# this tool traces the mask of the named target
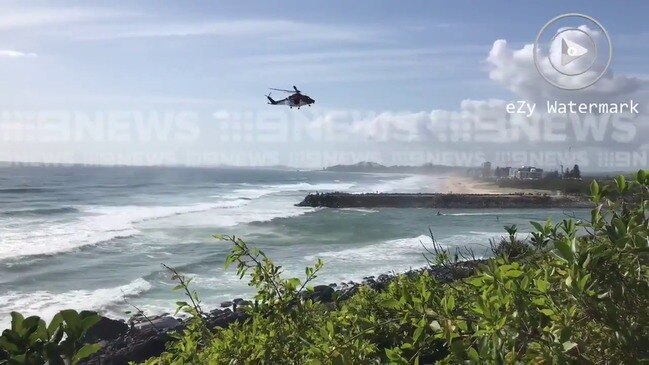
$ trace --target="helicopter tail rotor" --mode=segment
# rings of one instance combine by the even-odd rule
[[[272,99],[270,95],[272,94],[270,93],[267,95],[266,96],[269,101],[269,104],[274,105],[278,104],[276,103],[278,102],[273,99]]]

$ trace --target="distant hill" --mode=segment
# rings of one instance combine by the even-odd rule
[[[431,163],[418,166],[400,166],[402,165],[386,166],[378,163],[365,161],[350,165],[336,165],[328,167],[323,170],[328,171],[351,172],[373,172],[396,173],[465,173],[467,169],[466,167],[440,165],[435,165]]]

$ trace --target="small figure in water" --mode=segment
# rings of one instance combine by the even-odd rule
[[[438,216],[442,216],[443,215],[440,210],[439,212],[438,210],[437,215]]]
[[[499,216],[497,214],[496,219],[497,217],[497,221],[499,221]]]

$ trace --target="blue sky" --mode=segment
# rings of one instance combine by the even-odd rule
[[[189,109],[208,115],[216,110],[245,111],[266,109],[264,95],[269,87],[287,88],[295,84],[316,99],[315,111],[344,110],[414,113],[435,110],[458,111],[463,100],[515,99],[515,90],[492,80],[486,60],[496,40],[504,38],[511,49],[518,49],[532,42],[541,26],[552,17],[567,12],[587,13],[600,21],[612,36],[615,49],[613,69],[618,73],[646,79],[649,74],[649,26],[646,20],[649,4],[637,1],[598,2],[578,1],[513,2],[507,1],[340,1],[312,2],[287,0],[281,2],[89,1],[79,2],[9,1],[0,3],[0,110],[36,110]]]
[[[374,1],[336,1],[326,2],[282,1],[281,5],[263,2],[84,1],[53,7],[47,2],[4,2],[0,19],[0,48],[36,54],[32,59],[1,60],[0,75],[5,82],[2,97],[20,90],[33,96],[19,99],[18,103],[56,105],[64,96],[74,98],[91,94],[93,103],[117,103],[122,96],[127,99],[195,100],[227,107],[237,103],[258,103],[268,87],[286,87],[295,83],[312,94],[323,105],[338,108],[426,110],[432,108],[454,108],[463,99],[481,99],[507,96],[506,90],[490,83],[482,63],[495,39],[507,39],[511,44],[529,42],[548,19],[561,13],[572,11],[586,12],[600,20],[614,37],[625,40],[633,36],[649,37],[646,16],[649,5],[642,2],[619,2],[596,5],[591,1],[576,2]],[[638,42],[636,49],[616,43],[615,68],[620,71],[647,73],[647,42]],[[25,19],[32,12],[36,19]]]

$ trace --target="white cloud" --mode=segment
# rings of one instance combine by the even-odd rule
[[[550,99],[594,102],[599,101],[611,101],[638,91],[645,82],[634,76],[615,75],[610,67],[601,79],[593,85],[583,90],[562,90],[550,84],[539,73],[534,64],[532,44],[526,44],[520,49],[511,49],[505,40],[500,39],[494,42],[493,46],[486,60],[489,70],[490,79],[512,91],[517,97],[530,101],[538,102]],[[593,78],[593,74],[598,73],[605,67],[604,63],[595,63],[591,69],[582,75],[573,77],[559,75],[553,69],[548,57],[543,54],[539,56],[541,70],[546,74],[557,74],[556,80],[561,80],[562,84],[580,83],[585,79]],[[583,26],[579,28],[586,32],[597,42],[601,42],[603,37],[601,33]],[[550,52],[551,56],[555,56],[559,51],[553,48]],[[578,59],[571,67],[581,67]]]
[[[35,57],[38,55],[35,53],[27,53],[14,50],[10,50],[6,49],[4,50],[0,49],[0,58],[14,58],[31,57]]]

